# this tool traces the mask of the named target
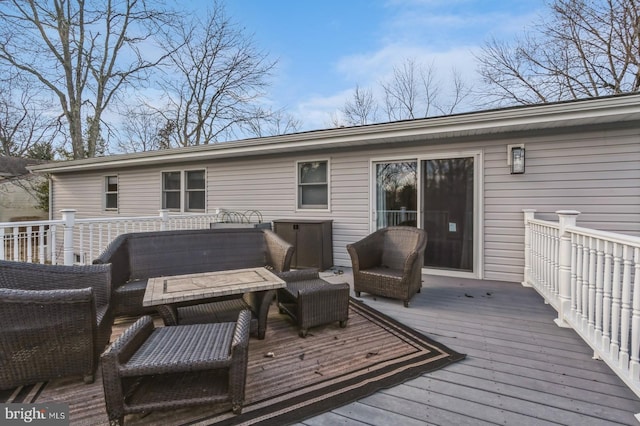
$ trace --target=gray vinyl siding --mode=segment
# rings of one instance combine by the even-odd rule
[[[59,219],[61,216],[59,211],[63,209],[75,209],[79,214],[86,213],[90,217],[98,217],[103,215],[102,207],[103,203],[102,199],[104,191],[104,178],[102,173],[98,174],[90,173],[79,173],[75,174],[53,175],[51,179],[52,191],[53,195],[51,213],[54,219]],[[111,216],[114,212],[109,212]]]
[[[529,208],[537,210],[536,217],[548,220],[557,220],[556,210],[576,210],[582,213],[576,218],[579,226],[632,235],[640,235],[640,141],[637,129],[616,131],[580,133],[557,136],[538,137],[516,140],[509,143],[525,143],[526,155],[526,172],[522,175],[509,175],[506,166],[506,144],[486,146],[484,150],[484,257],[485,279],[521,281],[524,264],[524,229],[522,209]]]
[[[469,142],[443,143],[428,142],[423,145],[406,146],[391,144],[381,148],[293,154],[288,155],[203,161],[138,169],[124,169],[91,173],[62,173],[54,176],[54,216],[59,217],[58,209],[77,208],[79,217],[98,217],[115,215],[103,210],[103,179],[107,174],[119,175],[119,216],[156,215],[160,209],[161,171],[205,169],[207,182],[207,211],[212,212],[217,208],[236,211],[259,210],[266,221],[295,218],[333,219],[334,262],[336,266],[351,266],[346,246],[370,233],[370,161],[388,158],[414,158],[444,153],[475,152],[481,153],[482,209],[481,237],[483,241],[482,263],[483,275],[479,278],[520,282],[523,274],[524,229],[522,208],[537,209],[536,217],[557,221],[556,210],[579,210],[578,225],[598,229],[640,236],[640,136],[637,130],[624,129],[538,136],[526,136]],[[330,211],[305,211],[296,209],[296,160],[323,160],[330,161]],[[521,175],[510,175],[507,163],[507,144],[525,143],[526,153],[526,173]]]

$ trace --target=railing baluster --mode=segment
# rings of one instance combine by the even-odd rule
[[[584,236],[583,241],[583,250],[582,255],[583,259],[582,264],[582,291],[581,295],[582,307],[582,325],[581,323],[582,330],[587,330],[588,326],[589,308],[589,251],[589,237]]]
[[[634,269],[633,300],[633,306],[631,332],[631,349],[629,369],[632,379],[639,380],[640,376],[640,248],[635,248],[633,258]]]
[[[46,253],[45,234],[46,236],[45,229],[45,225],[40,225],[38,228],[38,237],[39,245],[38,243],[39,257],[39,263],[43,264],[46,263]]]
[[[16,226],[15,228],[14,226],[12,236],[13,234],[13,255],[12,260],[18,260],[19,258],[19,230]]]
[[[625,245],[623,252],[623,269],[622,292],[621,324],[620,331],[621,336],[620,341],[619,367],[622,369],[627,369],[629,361],[629,345],[631,314],[631,251],[629,246]]]
[[[560,267],[559,263],[560,247],[560,229],[553,229],[552,232],[553,238],[552,242],[553,244],[551,260],[552,258],[552,279],[554,290],[554,297],[558,298],[560,295],[559,279],[560,275]]]
[[[577,279],[577,261],[578,245],[577,240],[579,237],[575,234],[571,234],[571,306],[572,316],[574,320],[576,319],[574,314],[577,310],[577,288],[578,284]]]
[[[5,235],[5,228],[3,227],[4,228],[0,228],[0,260],[7,260],[5,252],[5,246],[6,242]]]
[[[611,320],[612,288],[612,263],[613,259],[612,252],[612,244],[606,240],[604,248],[604,274],[603,278],[604,282],[603,287],[604,287],[603,302],[603,310],[602,314],[603,318],[603,327],[602,348],[607,350],[611,342]]]
[[[578,235],[577,237],[576,254],[576,296],[575,294],[576,302],[576,321],[578,322],[582,320],[583,308],[583,258],[583,237]]]
[[[32,236],[32,226],[28,226],[26,229],[26,234],[25,238],[26,242],[26,261],[30,263],[33,262],[33,257]]]
[[[621,293],[621,267],[622,259],[620,254],[621,250],[620,244],[615,243],[613,253],[613,265],[612,288],[612,298],[611,333],[610,356],[614,358],[618,358],[618,353],[620,346],[619,341],[620,343],[620,325]]]
[[[595,329],[596,299],[596,258],[595,239],[589,237],[589,254],[588,277],[588,331],[591,338],[593,338]]]
[[[595,284],[596,288],[595,295],[595,325],[594,340],[599,346],[602,342],[603,312],[603,298],[604,296],[603,291],[604,283],[603,279],[604,259],[604,254],[603,247],[604,243],[601,239],[597,239],[596,246],[596,260],[595,275],[596,273]]]
[[[84,228],[85,230],[84,224],[78,224],[79,236],[79,254],[78,252],[79,258],[79,262],[84,263],[84,261],[82,253],[84,252],[83,247],[84,249]]]
[[[89,236],[89,240],[88,255],[89,259],[85,259],[85,264],[90,264],[95,257],[97,257],[97,255],[94,251],[94,223],[90,223],[88,226]]]

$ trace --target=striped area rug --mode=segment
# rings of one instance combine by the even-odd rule
[[[245,403],[242,414],[235,416],[225,407],[197,407],[127,416],[125,420],[128,425],[203,425],[282,424],[294,423],[348,403],[462,359],[464,355],[450,349],[356,300],[351,298],[348,326],[343,329],[337,323],[311,329],[306,338],[300,338],[288,317],[279,314],[275,305],[271,308],[266,336],[263,341],[251,337]],[[64,378],[0,393],[0,400],[7,402],[59,402],[69,404],[71,425],[108,425],[99,370],[96,382],[90,385],[83,384],[81,378]],[[114,327],[114,338],[127,326],[128,322],[121,322]]]

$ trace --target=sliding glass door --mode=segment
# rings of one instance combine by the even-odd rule
[[[415,226],[425,229],[428,234],[428,241],[425,253],[424,267],[434,270],[453,271],[465,273],[475,273],[474,269],[477,246],[475,242],[477,219],[474,215],[477,210],[475,195],[477,183],[476,166],[478,155],[428,157],[411,160],[373,162],[372,215],[372,228],[377,229],[396,225]]]
[[[374,195],[375,201],[373,215],[376,229],[397,225],[410,226],[417,226],[417,161],[399,161],[374,163],[375,182]]]

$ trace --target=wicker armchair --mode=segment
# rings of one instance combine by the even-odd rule
[[[86,383],[93,382],[100,355],[109,341],[113,319],[110,307],[110,265],[67,266],[57,265],[44,265],[0,260],[0,389],[6,389],[59,377],[83,375]]]
[[[250,333],[260,339],[264,339],[266,331],[269,307],[275,296],[275,289],[269,291],[246,293],[239,298],[234,298],[206,303],[191,304],[186,306],[166,305],[157,306],[158,313],[162,316],[165,325],[169,326],[208,323],[215,323],[235,321],[240,311],[247,310],[251,312]]]
[[[411,299],[421,288],[421,272],[427,240],[427,235],[425,231],[417,228],[397,226],[380,229],[355,243],[347,245],[347,249],[351,257],[353,270],[354,290],[357,297],[363,292],[402,300],[407,308]]]
[[[106,409],[111,424],[123,424],[125,414],[142,413],[154,410],[167,410],[204,404],[226,404],[237,414],[241,413],[244,400],[247,371],[250,313],[243,310],[233,322],[213,324],[200,324],[156,328],[150,316],[143,316],[124,332],[102,355],[102,370]]]

